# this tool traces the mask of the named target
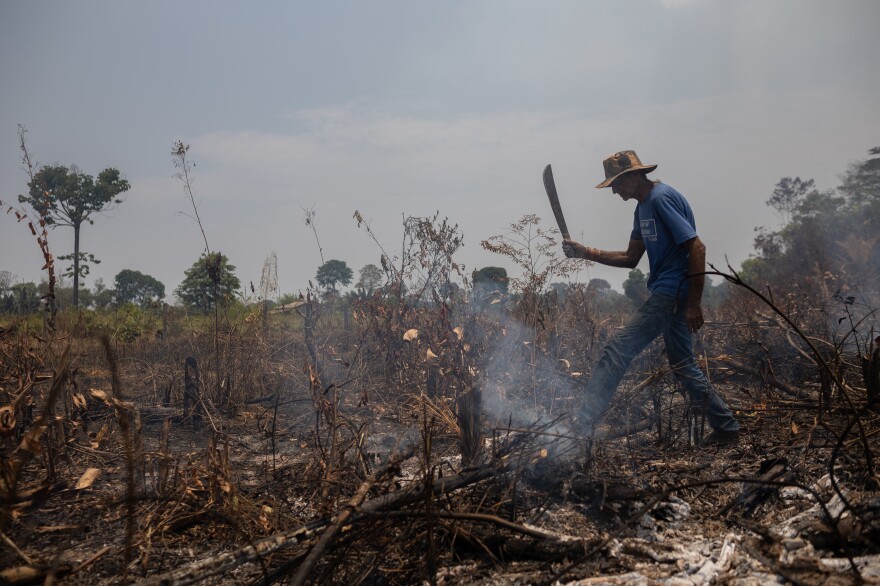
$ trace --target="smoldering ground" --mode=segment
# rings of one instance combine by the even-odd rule
[[[587,377],[583,372],[573,371],[570,360],[554,356],[538,346],[536,332],[504,311],[497,311],[493,317],[496,334],[486,352],[477,384],[481,394],[483,415],[487,426],[497,430],[532,430],[547,447],[549,455],[554,458],[577,454],[581,429],[574,426],[571,416],[580,404]]]

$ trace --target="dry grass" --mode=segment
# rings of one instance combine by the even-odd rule
[[[757,477],[766,454],[785,453],[789,481],[809,487],[826,475],[856,524],[844,527],[839,516],[816,536],[814,547],[846,555],[873,552],[879,517],[870,505],[877,478],[872,455],[879,450],[877,411],[871,411],[854,346],[829,337],[827,313],[789,301],[786,313],[814,342],[836,376],[819,376],[820,364],[754,300],[738,297],[709,318],[700,356],[745,423],[747,442],[718,461],[691,447],[686,405],[664,367],[661,349],[654,346],[633,365],[606,422],[626,426],[648,414],[655,430],[579,445],[562,460],[547,461],[566,430],[535,423],[538,416],[549,422],[573,408],[602,343],[623,318],[597,314],[590,295],[577,291],[564,299],[551,296],[534,305],[537,314],[525,319],[496,306],[477,313],[467,304],[448,306],[411,305],[378,297],[354,302],[350,329],[330,310],[316,317],[309,348],[302,331],[290,328],[276,315],[268,330],[244,313],[221,330],[221,397],[211,367],[201,370],[205,419],[199,426],[183,414],[183,365],[187,355],[211,365],[216,347],[213,337],[180,318],[163,338],[146,335],[130,343],[101,341],[74,328],[45,339],[20,328],[0,334],[0,446],[2,450],[3,536],[9,546],[0,564],[27,575],[64,577],[70,583],[107,583],[155,575],[308,526],[284,547],[224,571],[224,582],[274,581],[295,572],[322,531],[360,491],[374,513],[353,515],[313,562],[312,581],[359,582],[380,577],[394,584],[430,579],[458,564],[474,563],[483,577],[513,571],[515,559],[539,576],[573,552],[545,536],[524,536],[522,521],[582,537],[583,561],[565,571],[568,577],[615,570],[589,552],[602,547],[601,531],[629,536],[628,514],[638,512],[651,494],[686,498],[707,524],[719,502],[735,502],[737,487],[722,476]],[[804,391],[797,402],[764,380],[720,366],[727,355]],[[492,472],[454,490],[424,491],[468,470]],[[749,520],[771,532],[779,510],[758,505]],[[387,455],[412,445],[414,456],[383,467]],[[398,499],[393,510],[375,503],[391,495]],[[521,539],[537,539],[542,545],[522,548]],[[725,515],[743,513],[734,504]]]

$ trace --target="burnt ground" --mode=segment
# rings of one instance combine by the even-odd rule
[[[65,436],[53,453],[38,455],[26,465],[4,534],[0,564],[4,580],[39,583],[56,579],[66,584],[111,584],[137,582],[214,558],[349,509],[356,513],[319,557],[308,577],[314,583],[398,584],[422,582],[478,584],[847,584],[880,580],[880,500],[864,446],[878,452],[878,415],[867,413],[861,418],[862,437],[845,428],[852,421],[844,404],[821,411],[807,402],[771,396],[759,403],[742,388],[732,384],[724,392],[745,426],[741,440],[735,447],[694,448],[680,400],[674,397],[647,430],[612,439],[570,442],[563,427],[483,419],[483,451],[468,468],[462,465],[460,439],[445,401],[384,396],[366,404],[358,392],[339,392],[332,415],[338,435],[332,442],[327,410],[317,414],[308,389],[293,390],[260,404],[248,405],[229,418],[216,412],[199,426],[180,418],[180,409],[162,407],[143,397],[113,409],[89,394],[84,416],[75,424],[63,424],[59,415],[47,433]],[[213,574],[212,565],[190,572],[192,580],[208,584],[285,583],[320,536],[323,525],[301,541],[262,556],[243,557],[230,568]],[[409,491],[416,496],[385,508],[345,507],[365,478],[383,469],[384,460],[412,445],[415,455],[388,469],[364,494],[364,504]],[[466,479],[458,489],[418,494],[418,489],[441,479]],[[127,464],[123,414],[129,413],[135,466]],[[622,390],[619,403],[650,401]],[[89,468],[100,471],[90,484],[83,476]],[[609,435],[622,432],[611,416]]]

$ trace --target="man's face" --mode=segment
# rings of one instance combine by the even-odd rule
[[[634,173],[627,173],[612,181],[611,186],[612,192],[619,195],[622,200],[626,201],[633,198],[635,196],[636,178]]]

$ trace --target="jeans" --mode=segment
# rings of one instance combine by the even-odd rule
[[[690,396],[691,404],[700,409],[705,409],[706,419],[712,428],[724,431],[739,431],[739,424],[728,407],[711,386],[702,371],[697,366],[693,351],[692,336],[687,326],[683,309],[677,312],[677,299],[668,295],[652,294],[633,319],[616,334],[605,348],[586,389],[578,420],[587,424],[594,423],[603,415],[630,362],[659,335],[663,335],[668,360],[676,376]]]

